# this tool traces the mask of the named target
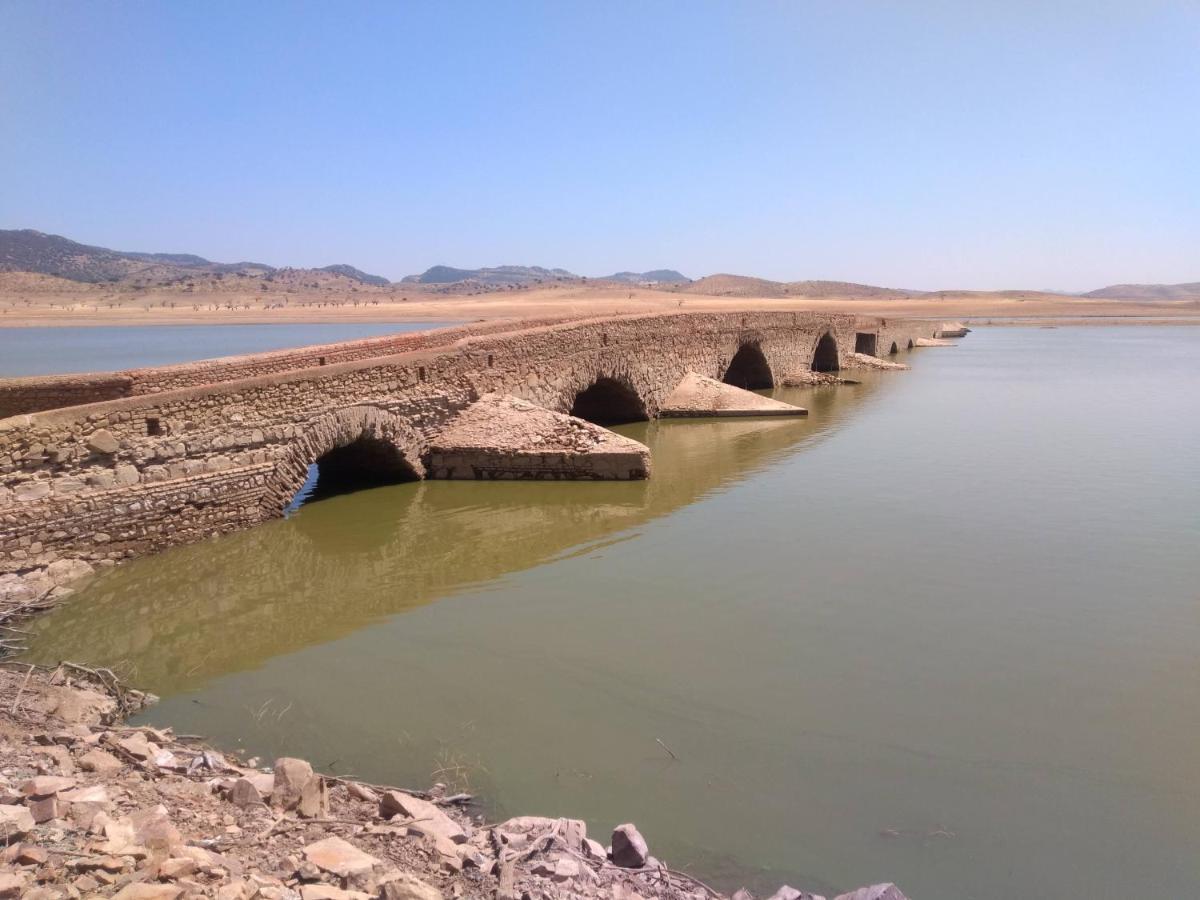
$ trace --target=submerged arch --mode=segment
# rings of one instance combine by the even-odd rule
[[[747,343],[741,345],[726,368],[722,378],[724,383],[740,388],[750,390],[770,388],[774,387],[774,379],[768,362],[758,343]]]
[[[602,375],[574,396],[569,410],[569,414],[603,426],[648,420],[646,405],[632,385],[622,379]]]
[[[826,331],[818,341],[815,347],[812,359],[811,370],[815,372],[837,372],[840,368],[839,355],[836,341],[831,332]]]
[[[367,488],[418,480],[424,476],[417,437],[408,425],[396,415],[374,407],[352,407],[316,418],[310,422],[303,435],[292,442],[286,456],[278,463],[263,501],[267,516],[278,516],[301,503]]]

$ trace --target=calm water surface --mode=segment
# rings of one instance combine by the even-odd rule
[[[211,358],[259,352],[442,327],[452,322],[414,322],[406,323],[269,324],[253,325],[180,325],[0,328],[0,377],[104,371],[171,364]]]
[[[825,892],[890,879],[918,899],[1196,897],[1200,866],[1200,331],[1184,328],[978,330],[954,349],[916,351],[913,371],[870,378],[862,386],[776,392],[812,408],[808,421],[670,422],[621,429],[652,446],[655,478],[644,484],[416,483],[309,503],[290,519],[133,563],[99,577],[41,624],[33,655],[119,664],[165,700],[145,717],[265,755],[288,753],[376,781],[422,785],[435,776],[482,793],[494,812],[583,815],[600,838],[617,822],[637,821],[657,855],[725,886],[794,884]]]

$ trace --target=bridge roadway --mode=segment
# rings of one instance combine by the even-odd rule
[[[832,372],[850,366],[856,352],[887,358],[938,332],[937,322],[802,312],[725,312],[656,314],[558,321],[492,323],[174,366],[94,375],[0,380],[0,485],[0,577],[43,578],[48,566],[54,578],[278,518],[301,489],[314,462],[332,481],[399,481],[426,477],[431,447],[461,413],[485,395],[505,395],[601,424],[657,417],[670,393],[692,372],[745,389],[770,387],[799,372]]]

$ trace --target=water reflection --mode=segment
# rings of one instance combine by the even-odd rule
[[[584,552],[620,533],[681,508],[826,435],[885,382],[877,376],[856,387],[778,390],[775,396],[810,408],[807,419],[682,420],[624,425],[617,430],[649,445],[656,473],[649,481],[601,483],[513,482],[418,482],[341,495],[306,504],[289,518],[138,561],[98,577],[75,598],[44,619],[30,649],[31,658],[69,658],[126,668],[142,686],[165,696],[195,688],[213,677],[258,666],[267,659],[346,635],[380,619],[573,552]]]

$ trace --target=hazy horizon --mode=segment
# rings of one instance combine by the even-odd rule
[[[11,130],[0,151],[10,181],[0,198],[0,222],[119,250],[194,253],[218,261],[305,267],[343,263],[396,280],[432,266],[540,265],[592,276],[672,267],[691,277],[723,272],[775,279],[849,281],[918,290],[1023,288],[1081,292],[1116,283],[1176,283],[1200,281],[1200,166],[1200,9],[1191,3],[947,3],[675,4],[394,6],[367,4],[339,10],[306,4],[54,6],[20,1],[0,7],[0,108]]]

